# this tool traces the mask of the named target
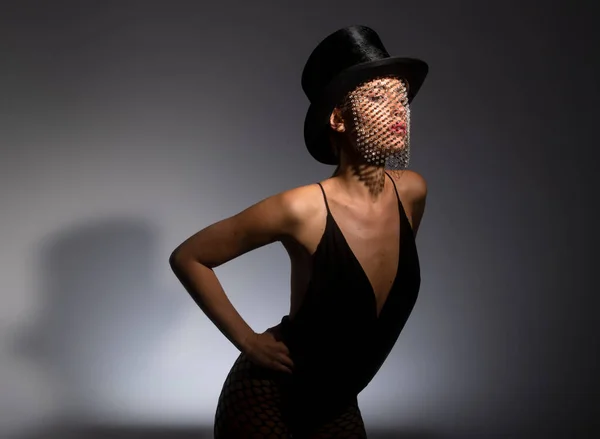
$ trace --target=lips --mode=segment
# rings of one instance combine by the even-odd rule
[[[406,124],[401,122],[399,122],[392,125],[391,124],[390,130],[396,133],[403,134],[407,133],[406,132]]]

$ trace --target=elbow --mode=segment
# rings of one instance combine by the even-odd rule
[[[199,265],[211,269],[217,265],[204,262],[204,258],[201,258],[194,249],[189,246],[187,246],[183,243],[173,250],[169,257],[169,263],[170,267],[177,277]]]
[[[180,247],[178,247],[170,254],[169,259],[169,265],[172,271],[176,274],[181,272],[181,269],[184,264],[185,257]]]
[[[192,254],[186,249],[179,246],[170,254],[169,259],[169,264],[171,269],[177,277],[179,277],[186,272],[190,270],[192,266],[196,266],[197,264],[204,265]]]

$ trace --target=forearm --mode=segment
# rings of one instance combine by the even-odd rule
[[[170,262],[174,273],[195,302],[228,340],[242,352],[245,352],[247,338],[255,333],[243,319],[229,300],[213,270],[195,261],[182,262],[172,258]]]

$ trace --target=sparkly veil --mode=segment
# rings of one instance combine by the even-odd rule
[[[362,158],[369,164],[383,166],[388,170],[403,170],[407,168],[410,160],[410,112],[407,95],[407,85],[402,79],[391,76],[375,78],[360,84],[345,96],[339,107],[345,120],[349,122],[347,125],[353,145]]]

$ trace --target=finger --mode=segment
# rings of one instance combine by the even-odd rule
[[[289,356],[285,355],[279,355],[278,358],[280,363],[288,367],[293,368],[294,366],[294,364],[292,360]]]
[[[272,360],[269,364],[269,367],[274,370],[289,373],[291,373],[291,369],[285,365],[276,360]]]
[[[290,352],[286,344],[282,342],[278,342],[278,345],[280,352],[288,356],[289,356]]]
[[[278,367],[277,369],[281,371],[286,373],[291,374],[293,373],[291,369],[288,367],[280,363],[278,363]]]

